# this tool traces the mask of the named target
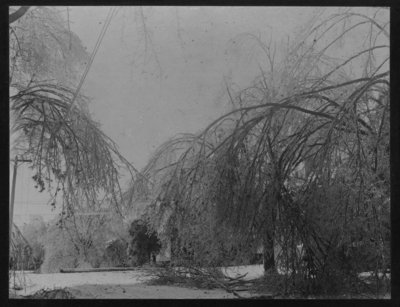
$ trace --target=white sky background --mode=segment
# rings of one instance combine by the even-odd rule
[[[245,48],[242,41],[237,39],[237,35],[248,32],[258,34],[267,42],[270,38],[277,43],[295,38],[296,31],[309,20],[315,12],[321,12],[320,8],[272,7],[248,7],[244,8],[214,7],[144,7],[143,12],[147,29],[151,40],[146,41],[143,35],[143,22],[139,17],[140,9],[136,7],[122,7],[114,17],[102,43],[83,86],[82,92],[93,99],[89,106],[94,119],[101,124],[102,130],[117,143],[122,154],[138,169],[144,167],[151,153],[167,139],[181,132],[197,132],[226,111],[229,106],[224,83],[224,78],[231,80],[241,87],[248,85],[259,72],[258,64],[262,59]],[[18,170],[14,215],[16,224],[20,224],[31,214],[42,214],[46,219],[54,215],[46,204],[48,199],[47,192],[37,193],[28,168],[21,166]],[[110,7],[69,7],[70,29],[79,36],[86,47],[91,53]],[[61,7],[66,17],[66,9]]]
[[[147,7],[143,11],[151,37],[145,55],[145,40],[141,34],[142,20],[135,17],[139,10],[132,7],[126,7],[119,12],[112,22],[85,82],[84,93],[94,98],[90,107],[95,119],[101,123],[104,130],[118,144],[123,155],[138,168],[143,167],[149,158],[149,154],[170,137],[179,132],[196,132],[223,113],[223,104],[216,101],[223,91],[223,76],[232,76],[237,79],[251,80],[255,73],[254,69],[246,69],[249,63],[239,68],[235,60],[226,51],[230,39],[243,32],[264,32],[264,36],[270,34],[270,27],[274,26],[282,35],[291,30],[293,24],[306,20],[305,15],[309,15],[311,9],[289,9],[253,8],[229,8]],[[73,8],[70,14],[72,30],[80,36],[85,45],[91,50],[97,38],[101,25],[107,14],[109,7],[92,8]]]

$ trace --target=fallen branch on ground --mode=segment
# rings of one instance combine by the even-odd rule
[[[211,269],[202,269],[194,267],[180,267],[176,268],[159,268],[153,272],[153,275],[159,279],[153,280],[152,283],[163,283],[184,285],[210,289],[217,288],[221,288],[239,298],[244,298],[236,292],[251,291],[254,282],[242,279],[247,275],[247,273],[233,278],[226,276],[217,270]]]
[[[102,272],[121,271],[131,271],[138,270],[138,268],[136,267],[112,267],[108,268],[89,268],[85,269],[81,268],[68,268],[60,269],[60,272],[63,273],[81,273],[86,272],[84,273],[91,272]]]
[[[73,294],[66,289],[64,288],[56,288],[54,289],[42,289],[38,291],[31,295],[25,296],[23,296],[23,298],[28,299],[73,299],[75,298]]]

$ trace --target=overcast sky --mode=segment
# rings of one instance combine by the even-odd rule
[[[218,100],[223,92],[224,78],[231,78],[237,83],[250,82],[256,71],[257,63],[241,56],[241,49],[247,49],[234,46],[235,39],[240,33],[259,33],[267,40],[274,32],[283,37],[290,34],[296,25],[304,23],[314,9],[306,8],[255,8],[157,7],[143,8],[148,36],[146,45],[140,9],[127,7],[120,10],[114,18],[98,52],[85,82],[84,93],[93,98],[90,108],[95,119],[101,123],[104,130],[119,146],[122,154],[138,168],[142,168],[153,150],[170,137],[179,132],[196,132],[224,112],[224,99]],[[71,29],[79,36],[90,52],[95,43],[109,8],[105,7],[81,7],[72,9],[70,13]],[[243,54],[250,50],[243,50]]]
[[[94,119],[100,123],[103,131],[117,143],[122,154],[139,169],[144,166],[153,150],[169,138],[180,132],[196,132],[226,111],[228,106],[224,82],[224,78],[240,87],[247,86],[258,72],[258,65],[264,61],[256,47],[243,40],[240,34],[249,33],[260,35],[262,39],[280,42],[295,38],[301,27],[316,13],[322,13],[321,8],[271,7],[233,8],[223,7],[146,7],[142,10],[134,7],[123,7],[117,11],[105,36],[84,84],[82,92],[93,99],[89,107]],[[110,7],[69,7],[69,17],[72,31],[76,33],[91,53]],[[20,166],[18,175],[15,208],[16,222],[20,221],[22,216],[36,212],[44,213],[48,218],[52,213],[46,204],[47,194],[40,195],[35,191],[29,170]],[[61,8],[66,15],[67,9]]]

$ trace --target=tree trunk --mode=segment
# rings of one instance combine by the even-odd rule
[[[277,210],[273,207],[271,210],[270,215],[270,219],[268,220],[269,226],[266,230],[265,236],[263,242],[263,260],[264,272],[270,271],[276,269],[274,253],[274,243],[275,229],[275,225],[277,218]],[[276,197],[279,203],[280,197],[279,193]]]
[[[274,242],[273,237],[271,234],[267,233],[265,239],[263,243],[263,260],[264,272],[270,271],[275,269],[274,248]]]
[[[27,12],[30,7],[31,6],[21,6],[18,10],[9,15],[9,24],[11,24],[20,18]]]
[[[170,258],[171,262],[176,261],[179,253],[179,244],[177,234],[177,230],[174,228],[172,231],[170,239]]]

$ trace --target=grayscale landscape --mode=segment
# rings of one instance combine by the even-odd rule
[[[391,299],[390,147],[390,9],[383,7],[325,7],[87,6],[10,6],[9,11],[10,212],[9,237],[9,299],[305,299]]]

